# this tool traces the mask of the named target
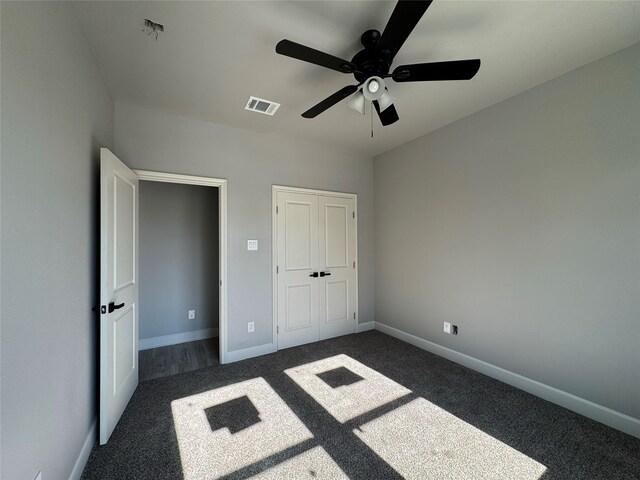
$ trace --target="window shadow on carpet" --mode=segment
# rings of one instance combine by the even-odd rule
[[[345,367],[338,367],[316,375],[333,389],[343,386],[347,386],[364,380],[364,378]]]
[[[210,425],[212,432],[225,427],[229,429],[230,433],[234,434],[260,422],[259,413],[249,398],[246,395],[211,407],[204,410]]]

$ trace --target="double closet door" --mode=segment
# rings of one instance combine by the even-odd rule
[[[356,229],[355,200],[353,196],[340,196],[282,191],[276,191],[276,297],[278,349],[285,348],[356,332]]]

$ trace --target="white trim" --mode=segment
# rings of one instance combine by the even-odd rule
[[[375,324],[374,320],[369,322],[363,323],[359,323],[357,324],[356,333],[359,333],[367,331],[374,330],[375,328]]]
[[[138,176],[139,180],[173,183],[218,187],[227,182],[225,179],[220,179],[208,177],[197,176],[160,172],[133,169],[134,173]]]
[[[340,192],[325,190],[305,188],[301,187],[297,187],[278,185],[272,185],[272,190],[295,193],[310,194],[347,198],[357,200],[357,194],[348,192]]]
[[[569,393],[531,379],[497,366],[413,335],[379,322],[375,322],[375,329],[425,350],[489,376],[587,417],[634,436],[640,438],[640,420]]]
[[[169,173],[140,170],[133,170],[140,180],[217,187],[219,190],[219,238],[220,258],[219,265],[219,277],[221,284],[219,287],[219,359],[221,364],[227,363],[228,330],[227,325],[227,217],[227,180],[225,179]]]
[[[359,220],[358,209],[357,194],[353,193],[331,191],[279,185],[272,185],[272,319],[273,331],[272,336],[276,351],[278,342],[277,327],[277,275],[276,271],[277,261],[277,217],[276,213],[278,192],[285,192],[311,194],[344,198],[353,199],[354,203],[355,222],[355,244],[354,261],[356,262],[354,286],[355,310],[355,321],[356,332],[358,332],[359,310],[358,282],[359,278],[358,237],[358,224]]]
[[[179,344],[199,340],[217,337],[219,333],[218,328],[207,328],[188,332],[184,332],[176,334],[166,335],[146,338],[138,340],[139,350],[145,350],[160,347]]]
[[[80,452],[72,470],[69,476],[69,480],[78,480],[80,479],[87,462],[92,449],[97,439],[97,416],[92,422]]]
[[[227,352],[227,363],[231,363],[272,353],[276,352],[277,348],[275,343],[269,343],[271,344],[266,344],[233,351]]]

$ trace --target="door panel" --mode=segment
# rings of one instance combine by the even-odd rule
[[[325,279],[325,302],[327,315],[326,322],[338,322],[347,320],[349,316],[349,283],[347,280],[333,281],[329,279]]]
[[[277,257],[283,264],[278,266],[277,285],[277,306],[278,348],[284,348],[316,341],[318,337],[318,279],[309,275],[317,271],[318,251],[318,196],[284,192],[277,192]]]
[[[324,204],[324,217],[325,249],[325,256],[326,260],[325,264],[326,268],[347,267],[348,261],[348,252],[349,248],[348,243],[348,218],[349,212],[346,205]]]
[[[355,222],[354,213],[355,201],[351,198],[319,196],[318,202],[319,214],[319,265],[320,271],[330,274],[319,278],[320,289],[319,296],[319,329],[320,339],[330,338],[355,332],[356,323],[355,314]]]
[[[100,326],[100,444],[106,443],[138,384],[138,311],[137,307],[138,295],[138,177],[108,150],[103,148],[101,152],[101,187],[100,191],[101,227],[100,291],[101,307]],[[110,302],[115,308],[109,309]]]
[[[120,388],[126,388],[128,377],[135,373],[137,352],[135,338],[136,338],[135,331],[136,326],[134,306],[131,306],[114,319],[113,338],[113,349],[116,355],[114,363],[113,382],[114,394],[117,394]]]
[[[286,318],[286,331],[290,332],[298,329],[310,327],[312,325],[313,319],[311,314],[312,310],[312,293],[313,285],[310,283],[302,285],[287,285]]]
[[[310,210],[316,206],[306,202],[285,201],[284,205],[285,225],[285,236],[286,260],[285,267],[287,271],[296,270],[309,270],[313,267],[312,254],[316,250],[312,247],[316,240],[312,234],[311,229],[312,211]]]
[[[129,247],[135,243],[135,217],[134,212],[136,188],[134,184],[126,180],[115,172],[113,177],[114,185],[114,196],[113,201],[114,209],[113,234],[114,248],[113,252],[114,276],[113,274],[114,292],[135,282],[135,270],[134,249]]]

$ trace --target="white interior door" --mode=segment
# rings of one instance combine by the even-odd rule
[[[278,348],[286,348],[312,342],[318,340],[318,277],[311,276],[318,273],[318,196],[285,192],[277,192],[277,227],[278,249],[277,302]]]
[[[355,287],[355,211],[353,198],[319,196],[319,266],[320,270],[319,287],[319,335],[321,340],[351,333],[355,333],[356,322]]]
[[[290,347],[355,332],[356,328],[356,280],[355,259],[356,245],[355,200],[350,197],[327,196],[311,193],[277,191],[276,196],[276,312],[279,349]]]
[[[100,194],[101,224],[100,339],[100,444],[106,443],[138,384],[138,266],[138,177],[107,149],[101,148],[101,190]]]

